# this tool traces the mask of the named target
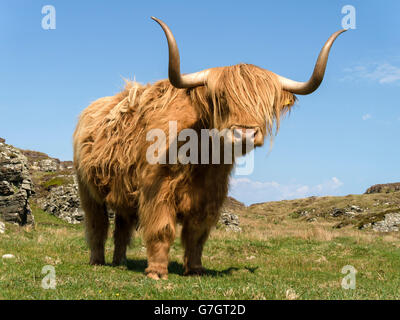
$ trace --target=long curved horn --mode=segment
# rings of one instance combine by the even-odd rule
[[[332,34],[325,44],[321,50],[316,63],[314,69],[313,73],[310,79],[306,82],[298,82],[278,75],[280,81],[283,89],[287,91],[291,92],[295,94],[305,95],[309,94],[313,92],[318,88],[321,83],[323,79],[326,67],[330,49],[332,45],[335,40],[339,35],[348,29],[342,29]]]
[[[169,54],[169,79],[171,83],[174,87],[181,88],[190,88],[203,85],[206,83],[209,70],[206,70],[194,73],[181,75],[180,70],[180,57],[178,47],[175,39],[171,31],[167,25],[162,21],[154,17],[150,17],[160,25],[164,32],[168,42]]]

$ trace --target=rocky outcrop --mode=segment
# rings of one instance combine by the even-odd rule
[[[400,183],[389,183],[387,184],[380,184],[374,185],[367,189],[365,193],[365,194],[380,193],[388,193],[393,192],[400,191]]]
[[[50,172],[55,172],[59,170],[60,170],[60,164],[58,160],[57,162],[57,159],[48,158],[50,159],[44,159],[40,161],[36,162],[36,161],[31,164],[31,170],[35,171]]]
[[[39,172],[37,171],[46,172],[69,171],[73,169],[73,161],[61,161],[57,158],[53,158],[44,153],[36,151],[28,150],[21,150],[22,153],[27,157],[31,172]]]
[[[46,198],[42,202],[41,206],[43,210],[68,222],[74,224],[80,223],[84,218],[84,213],[80,206],[80,200],[78,192],[78,187],[76,183],[75,183],[64,186],[61,186],[52,188],[50,192]]]
[[[40,161],[38,165],[40,171],[49,172],[54,172],[58,170],[59,170],[59,164],[56,160],[52,159],[45,159],[41,161]]]
[[[84,210],[81,208],[77,182],[75,174],[72,174],[68,176],[58,176],[63,178],[67,181],[70,180],[74,182],[60,186],[51,188],[44,199],[38,199],[37,201],[40,207],[45,211],[72,224],[76,224],[81,223],[84,219]],[[109,219],[114,219],[115,215],[114,211],[110,208],[107,207],[107,211]]]
[[[240,224],[239,220],[239,216],[230,212],[222,211],[220,216],[219,223],[222,227],[224,227],[226,231],[241,232],[242,230],[240,226],[238,225]]]
[[[232,197],[227,197],[225,201],[221,210],[221,213],[218,224],[219,227],[223,227],[227,231],[239,232],[242,230],[240,226],[239,215],[246,207],[245,205]]]
[[[400,212],[398,213],[389,213],[385,215],[384,220],[374,222],[366,224],[362,227],[362,229],[371,228],[375,231],[378,232],[388,232],[399,231],[400,225]]]
[[[358,206],[354,205],[350,205],[349,207],[343,208],[334,208],[330,214],[333,217],[339,217],[344,216],[352,218],[356,216],[357,216],[365,210],[363,209]]]
[[[15,223],[20,225],[33,224],[34,220],[29,204],[29,199],[33,191],[33,186],[29,172],[27,159],[18,149],[6,144],[3,138],[0,143],[0,219],[6,222]]]

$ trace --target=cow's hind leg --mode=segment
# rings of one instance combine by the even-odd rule
[[[104,248],[107,236],[109,221],[105,204],[101,204],[92,198],[87,189],[83,184],[79,183],[79,188],[82,207],[85,213],[85,220],[86,236],[90,251],[90,264],[95,265],[101,265],[105,264]]]
[[[116,266],[126,262],[126,251],[129,244],[135,227],[136,227],[137,221],[136,209],[134,209],[132,213],[127,210],[122,211],[118,209],[115,218],[114,242],[115,246],[113,258],[113,265]]]
[[[210,217],[208,220],[207,218],[201,219],[195,218],[194,215],[186,217],[183,223],[181,238],[185,250],[184,259],[184,275],[202,275],[205,271],[202,265],[201,259],[204,245],[209,235],[210,231],[212,227],[215,223],[215,219]]]

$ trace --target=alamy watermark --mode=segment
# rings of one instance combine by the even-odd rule
[[[42,280],[41,285],[42,288],[46,290],[51,289],[56,289],[56,274],[55,267],[51,265],[47,265],[43,267],[41,273],[44,274],[45,274],[45,276]]]
[[[357,271],[354,267],[350,265],[347,265],[343,267],[341,271],[342,274],[348,274],[344,277],[343,278],[341,284],[342,288],[346,290],[351,289],[353,289],[353,291],[356,287],[356,275]]]
[[[56,10],[54,6],[50,5],[46,5],[42,7],[42,14],[45,15],[42,19],[41,24],[42,28],[45,30],[55,30],[56,28]]]
[[[350,5],[346,5],[342,7],[341,13],[346,15],[342,18],[341,24],[342,22],[342,28],[345,29],[356,29],[356,10],[354,6]]]
[[[200,138],[198,131],[190,128],[182,129],[178,135],[177,125],[177,121],[170,121],[168,134],[161,129],[152,129],[147,132],[146,137],[147,141],[153,142],[148,148],[146,152],[146,160],[151,164],[231,164],[236,163],[236,175],[247,175],[251,174],[254,168],[254,155],[252,151],[254,148],[254,136],[256,131],[250,128],[238,130],[224,129],[220,131],[216,129],[200,129]],[[247,153],[249,155],[239,160],[238,158]]]

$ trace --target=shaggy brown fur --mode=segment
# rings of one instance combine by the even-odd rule
[[[191,128],[199,132],[203,128],[214,128],[221,130],[235,125],[260,128],[263,136],[273,136],[274,128],[278,129],[281,115],[290,109],[296,99],[294,95],[282,90],[275,74],[252,65],[241,64],[233,66],[211,69],[206,86],[189,89],[178,89],[173,87],[168,80],[159,81],[152,85],[142,85],[128,81],[125,90],[114,96],[102,98],[91,104],[81,115],[74,136],[74,161],[78,175],[80,194],[86,217],[87,238],[91,251],[90,263],[95,264],[104,264],[104,247],[108,226],[106,204],[116,211],[114,264],[120,264],[125,258],[126,248],[134,228],[138,226],[142,229],[147,248],[148,262],[147,275],[153,278],[166,278],[169,248],[175,237],[176,221],[183,223],[182,242],[185,248],[184,264],[185,274],[198,274],[202,272],[201,258],[203,246],[208,237],[211,228],[217,222],[219,211],[228,191],[228,181],[233,164],[188,164],[150,165],[146,159],[146,150],[154,142],[146,141],[146,133],[153,128],[162,129],[168,135],[169,121],[177,121],[178,133],[185,128]]]

